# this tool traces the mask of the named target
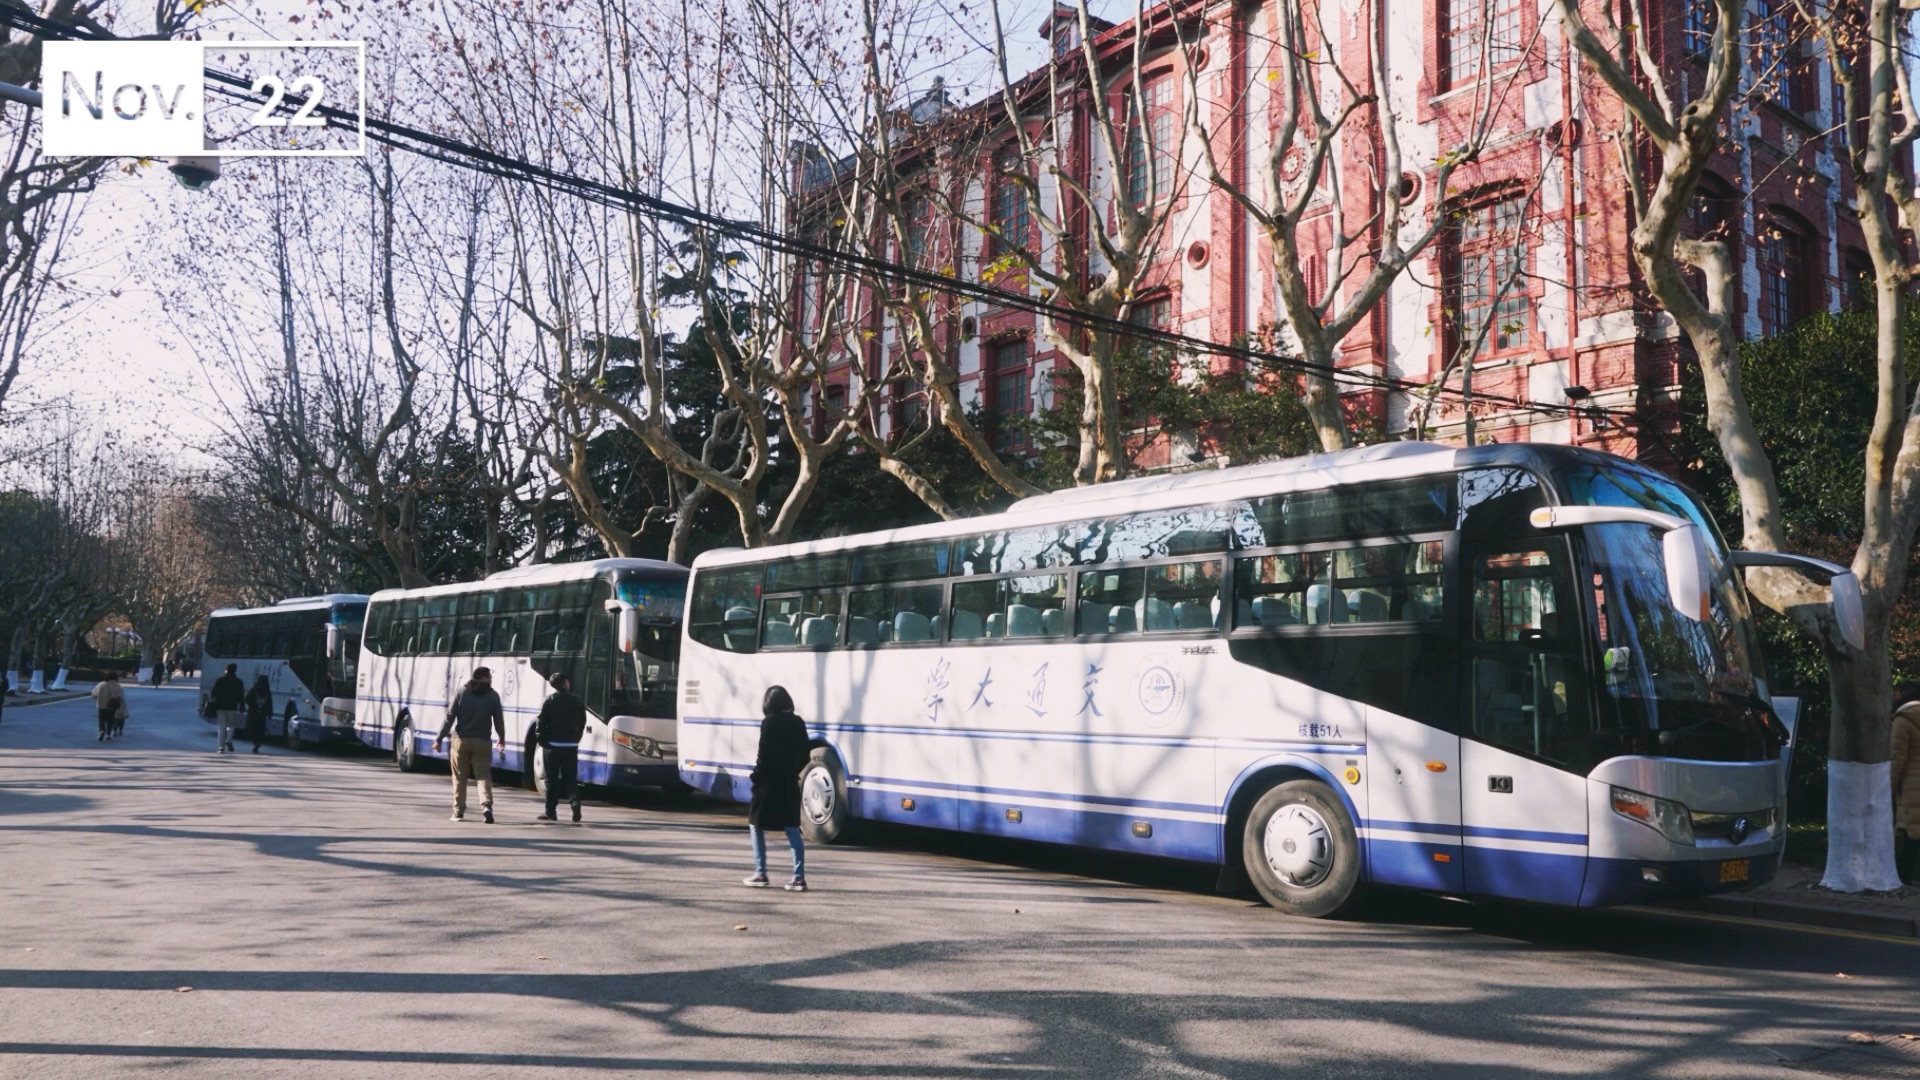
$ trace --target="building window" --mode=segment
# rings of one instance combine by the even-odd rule
[[[1761,98],[1789,111],[1800,112],[1806,108],[1801,84],[1806,74],[1806,66],[1796,54],[1792,0],[1754,0],[1752,32],[1752,70],[1757,83],[1756,92]]]
[[[1811,312],[1813,306],[1811,292],[1814,282],[1819,280],[1817,268],[1823,260],[1816,254],[1809,233],[1794,222],[1776,217],[1765,229],[1760,241],[1759,251],[1763,329],[1768,335],[1778,335]]]
[[[1524,43],[1523,5],[1517,0],[1443,0],[1441,8],[1444,20],[1445,70],[1447,86],[1461,86],[1480,78],[1482,70],[1496,72],[1522,59]]]
[[[907,200],[903,209],[905,221],[904,261],[911,267],[917,269],[925,268],[929,249],[931,226],[929,206],[927,198],[916,196]]]
[[[1866,252],[1856,248],[1848,248],[1842,260],[1844,278],[1842,282],[1843,300],[1848,310],[1863,311],[1872,310],[1876,305],[1876,276],[1871,260]]]
[[[1127,131],[1126,158],[1127,196],[1132,206],[1141,208],[1159,200],[1172,192],[1176,161],[1176,112],[1173,106],[1172,77],[1162,76],[1146,83],[1141,95],[1142,103],[1134,112]]]
[[[1029,388],[1029,343],[1024,337],[996,344],[991,351],[991,413],[994,423],[994,446],[999,452],[1023,448],[1027,440],[1020,423],[1030,415],[1031,408]]]
[[[1018,152],[1010,147],[996,158],[992,223],[998,234],[997,249],[1003,251],[1030,247],[1031,218],[1027,189],[1016,177],[1021,173]]]
[[[1475,355],[1483,357],[1522,349],[1529,344],[1530,303],[1523,267],[1526,247],[1521,236],[1526,214],[1526,198],[1516,195],[1496,199],[1467,209],[1459,220],[1451,290],[1457,330],[1456,348],[1474,341],[1488,318],[1493,321]]]
[[[1684,15],[1684,46],[1686,54],[1691,57],[1704,57],[1710,54],[1714,30],[1717,24],[1717,8],[1713,0],[1688,0]]]

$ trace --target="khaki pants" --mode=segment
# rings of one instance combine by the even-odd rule
[[[455,736],[452,741],[452,751],[450,759],[453,789],[453,809],[456,814],[464,814],[466,807],[468,778],[472,778],[478,781],[482,811],[489,813],[493,811],[493,794],[490,756],[491,738],[463,738]]]

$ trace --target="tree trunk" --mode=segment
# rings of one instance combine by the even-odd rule
[[[1829,659],[1831,716],[1828,779],[1828,852],[1822,886],[1840,891],[1893,890],[1901,886],[1893,861],[1892,806],[1890,766],[1891,669],[1887,649],[1883,646],[1844,658]],[[1868,641],[1884,643],[1888,623],[1883,614],[1877,617],[1869,606]]]

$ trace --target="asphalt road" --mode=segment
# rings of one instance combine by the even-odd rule
[[[188,689],[131,689],[127,738],[95,743],[90,701],[7,708],[0,726],[0,1077],[387,1078],[604,1075],[616,1071],[676,1077],[1258,1077],[1602,1075],[1644,1077],[1920,1076],[1920,1046],[1894,1037],[1920,1031],[1920,946],[1896,941],[1696,918],[1552,911],[1395,895],[1349,922],[1290,921],[1242,897],[1213,896],[1210,875],[1176,866],[894,830],[861,847],[809,851],[810,894],[747,890],[744,822],[734,808],[648,796],[588,805],[586,825],[540,825],[531,793],[502,791],[499,825],[449,822],[445,775],[401,776],[381,757],[348,751],[217,755]]]

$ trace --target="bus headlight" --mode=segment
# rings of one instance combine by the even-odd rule
[[[1617,787],[1611,787],[1612,807],[1616,813],[1654,829],[1674,843],[1691,845],[1695,843],[1691,815],[1685,806],[1676,802]]]
[[[616,744],[640,756],[656,758],[662,757],[658,743],[654,739],[615,730],[610,735]]]

